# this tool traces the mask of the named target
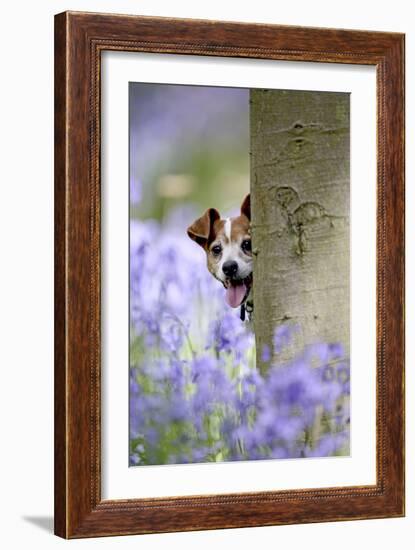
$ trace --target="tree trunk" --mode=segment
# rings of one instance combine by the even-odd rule
[[[267,90],[251,90],[251,179],[252,235],[254,251],[254,324],[257,346],[257,360],[261,371],[268,365],[260,359],[265,345],[272,349],[273,332],[284,322],[298,326],[295,342],[281,358],[288,359],[309,344],[317,342],[341,342],[349,353],[350,246],[349,241],[350,149],[349,94],[339,93]]]

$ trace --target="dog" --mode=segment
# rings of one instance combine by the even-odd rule
[[[233,308],[241,307],[241,319],[245,321],[245,310],[250,318],[253,311],[251,292],[253,277],[253,263],[250,228],[251,217],[250,206],[250,195],[248,194],[242,202],[239,216],[222,219],[220,213],[214,208],[210,208],[187,229],[188,236],[205,250],[207,258],[207,267],[211,274],[222,283],[226,290],[225,299],[229,306]]]

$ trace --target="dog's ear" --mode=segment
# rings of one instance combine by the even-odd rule
[[[241,206],[241,214],[245,215],[248,219],[249,220],[251,220],[251,216],[250,199],[250,194],[248,194],[245,198]]]
[[[220,215],[218,211],[214,208],[210,208],[186,230],[189,237],[201,246],[206,249],[207,245],[210,241],[212,237],[213,233],[213,226],[215,222],[220,219]]]

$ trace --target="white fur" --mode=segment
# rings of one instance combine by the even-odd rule
[[[231,238],[231,225],[232,223],[231,218],[226,218],[225,220],[224,227],[224,232],[226,237],[230,242]]]

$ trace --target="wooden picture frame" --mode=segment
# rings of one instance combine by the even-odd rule
[[[404,516],[404,34],[144,17],[119,15],[66,12],[55,16],[55,534],[65,538],[152,533]],[[238,494],[103,501],[101,497],[101,368],[100,239],[100,53],[106,50],[167,53],[366,65],[375,65],[377,74],[377,266],[376,485],[323,488]]]

